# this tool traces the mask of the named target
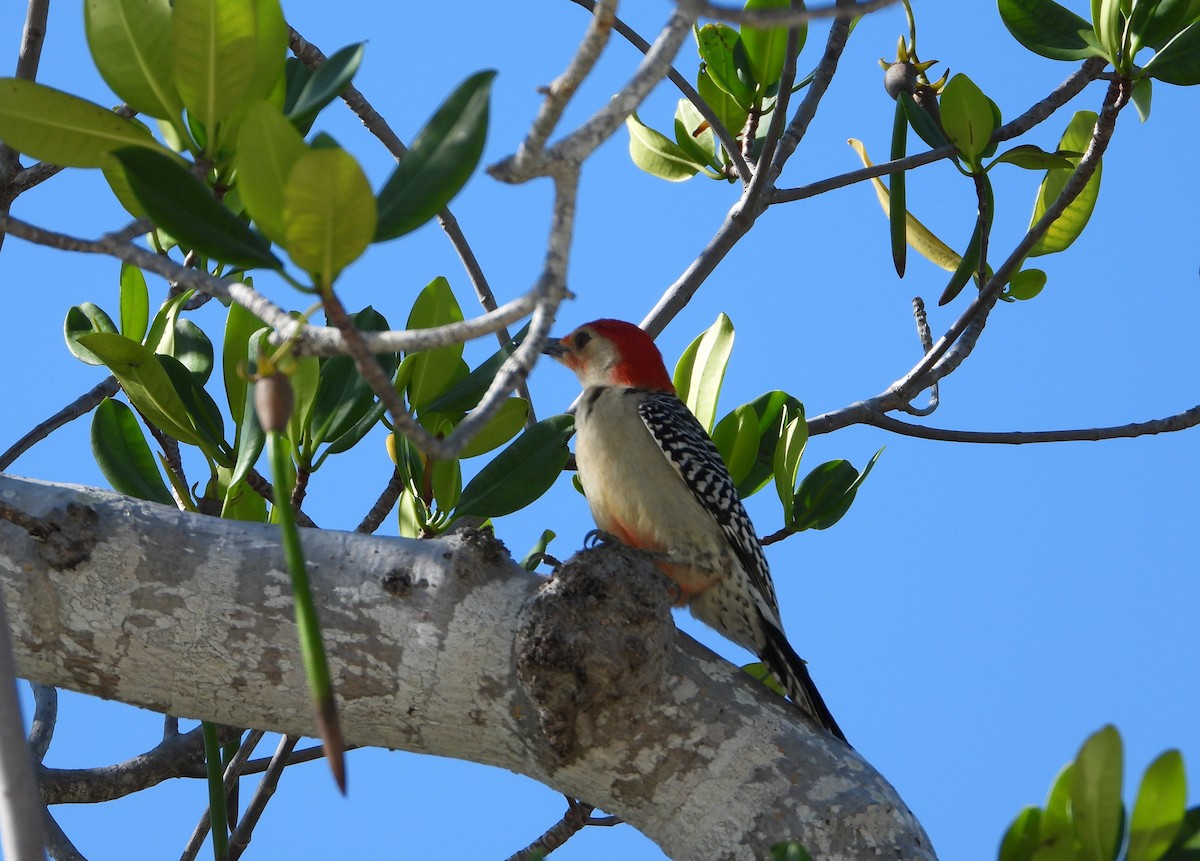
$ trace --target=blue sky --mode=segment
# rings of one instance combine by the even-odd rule
[[[887,448],[845,520],[826,532],[804,532],[768,549],[786,628],[847,735],[908,801],[943,859],[994,857],[1002,831],[1023,805],[1041,802],[1054,776],[1090,732],[1112,721],[1126,740],[1128,786],[1164,748],[1182,748],[1193,786],[1200,782],[1198,574],[1200,474],[1195,431],[1129,440],[1016,447],[956,445],[908,439],[869,428],[852,428],[810,441],[805,466],[844,456],[860,468],[880,445]],[[971,359],[941,386],[942,405],[926,424],[966,430],[1032,430],[1124,424],[1176,413],[1196,404],[1198,295],[1197,184],[1188,158],[1196,135],[1196,92],[1157,84],[1150,122],[1125,111],[1106,159],[1100,199],[1090,228],[1067,253],[1044,259],[1049,285],[1034,301],[997,307]],[[966,295],[945,309],[933,308],[947,275],[913,255],[903,283],[892,271],[885,218],[866,183],[769,211],[659,340],[669,362],[723,310],[734,319],[737,338],[720,414],[775,387],[798,396],[812,416],[876,395],[919,359],[909,300],[925,296],[935,336],[961,313]],[[506,857],[560,818],[563,799],[530,780],[479,766],[383,750],[350,754],[350,796],[341,799],[320,764],[290,769],[254,837],[254,858],[383,852],[392,857]],[[537,89],[560,72],[588,20],[567,0],[520,4],[331,4],[285,1],[290,22],[326,52],[367,39],[366,61],[355,83],[407,140],[455,84],[479,68],[498,68],[486,161],[511,153],[538,105]],[[735,198],[735,188],[703,179],[668,185],[631,167],[623,131],[600,150],[585,170],[569,286],[578,298],[560,311],[560,330],[603,315],[639,320],[709,239]],[[60,339],[67,307],[87,300],[116,311],[117,262],[67,256],[9,238],[0,257],[7,316],[0,447],[102,379],[103,372],[73,360]],[[838,77],[780,184],[799,185],[859,166],[845,139],[859,137],[878,160],[888,149],[893,115],[876,58],[893,57],[904,14],[897,7],[867,18],[852,35]],[[1074,66],[1029,55],[1004,30],[993,4],[917,3],[921,55],[968,74],[1012,119],[1064,79]],[[502,302],[526,290],[539,270],[548,222],[549,185],[503,186],[480,173],[452,206]],[[55,809],[66,831],[92,861],[178,853],[207,801],[202,782],[177,782],[107,806]],[[399,325],[420,287],[444,273],[468,309],[471,291],[452,250],[434,225],[372,250],[339,283],[347,307],[372,304]],[[160,718],[122,706],[66,693],[48,765],[74,767],[118,761],[153,746]],[[378,433],[314,477],[306,509],[323,526],[352,529],[391,470]],[[96,173],[68,172],[17,200],[15,216],[88,237],[125,223]],[[962,248],[970,234],[975,205],[969,183],[942,162],[910,175],[909,207],[950,244]],[[497,533],[519,557],[546,527],[559,533],[551,552],[569,556],[592,523],[566,476],[533,508],[497,522]],[[53,5],[40,80],[106,104],[114,102],[84,51],[79,6]],[[61,430],[16,462],[17,475],[103,485],[90,456],[86,418]],[[1039,176],[1000,166],[993,248],[1002,257],[1026,229]],[[626,826],[581,833],[555,859],[660,858],[658,850]],[[390,170],[390,157],[347,112],[335,104],[317,122],[359,158],[377,190]],[[617,42],[566,116],[568,127],[604,103],[637,63],[637,52]],[[575,379],[559,367],[538,365],[530,382],[540,416],[563,410],[576,394]],[[645,122],[666,129],[677,97],[664,85],[639,112]],[[661,0],[622,10],[643,33],[651,33],[671,7]],[[679,626],[737,663],[751,658],[681,614]],[[762,535],[779,528],[779,505],[764,493],[748,503]],[[15,58],[23,15],[16,5],[0,16],[0,44]],[[1025,139],[1052,150],[1070,114],[1064,110]],[[814,65],[827,28],[816,24],[799,66]],[[1069,109],[1099,109],[1104,84],[1091,85]],[[284,284],[258,284],[283,304],[303,306]],[[211,304],[194,319],[213,333],[223,320]],[[687,45],[676,66],[691,78],[697,59]]]

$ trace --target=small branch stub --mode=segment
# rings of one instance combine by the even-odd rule
[[[675,632],[670,611],[671,602],[668,582],[643,554],[620,545],[606,545],[580,552],[561,566],[525,607],[515,646],[518,674],[522,687],[534,706],[540,727],[554,755],[551,767],[568,764],[602,735],[623,731],[628,722],[657,699],[673,651]]]

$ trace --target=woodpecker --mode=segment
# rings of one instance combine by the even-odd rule
[[[847,741],[815,686],[806,665],[786,640],[766,558],[727,468],[704,428],[677,395],[658,348],[648,334],[631,323],[606,318],[585,324],[543,350],[576,373],[584,389],[575,415],[577,470],[597,527],[629,546],[656,553],[658,566],[677,584],[680,606],[688,605],[693,615],[737,644],[757,654],[780,682],[793,702],[838,739]]]

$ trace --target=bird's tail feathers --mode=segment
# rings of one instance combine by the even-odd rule
[[[767,618],[763,617],[762,622],[766,644],[760,657],[779,680],[793,702],[812,717],[834,736],[849,745],[847,739],[835,720],[814,683],[804,660],[800,658],[791,646],[783,632]]]

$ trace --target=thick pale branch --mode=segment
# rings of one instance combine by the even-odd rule
[[[517,771],[623,818],[679,859],[762,858],[777,839],[800,839],[816,856],[829,859],[934,858],[926,837],[890,786],[856,754],[804,720],[800,712],[670,627],[668,591],[653,567],[619,548],[602,548],[567,566],[549,583],[515,566],[496,540],[479,533],[421,542],[308,530],[302,535],[348,741],[468,759]],[[176,714],[287,733],[312,734],[311,713],[295,631],[289,581],[273,528],[194,515],[92,489],[58,486],[0,476],[0,496],[50,528],[41,542],[11,522],[0,522],[0,587],[12,620],[17,668],[24,677]],[[575,686],[564,699],[562,678]]]
[[[713,3],[700,4],[700,16],[761,28],[798,25],[815,19],[836,18],[848,20],[895,4],[899,0],[868,0],[868,2],[840,2],[824,6],[804,8],[760,8],[749,9],[739,6],[730,6]]]

